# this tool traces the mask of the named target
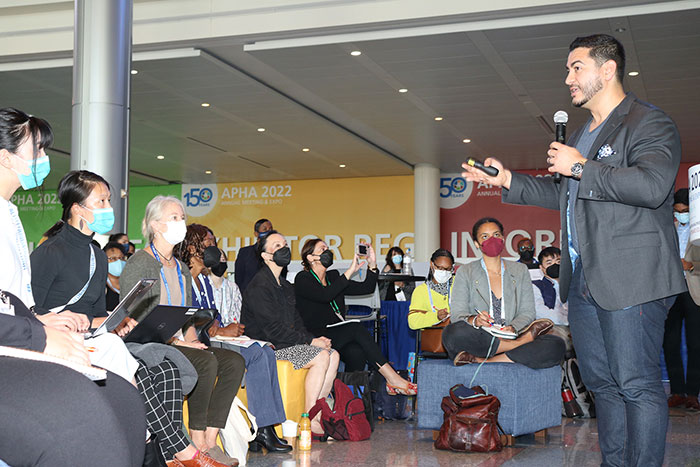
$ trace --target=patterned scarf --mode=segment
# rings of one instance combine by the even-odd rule
[[[444,296],[448,296],[450,288],[452,284],[454,277],[453,275],[448,282],[444,283],[436,283],[431,279],[427,281],[428,287],[438,293]]]

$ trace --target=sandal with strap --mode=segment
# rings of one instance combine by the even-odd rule
[[[406,388],[402,388],[397,386],[390,385],[387,381],[386,386],[387,395],[391,396],[400,395],[411,396],[415,396],[417,393],[417,385],[414,383],[408,382],[408,386]]]

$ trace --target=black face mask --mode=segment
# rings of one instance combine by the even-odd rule
[[[333,263],[334,257],[333,252],[330,250],[326,250],[320,254],[320,262],[322,266],[326,268],[330,267]]]
[[[221,250],[215,246],[210,246],[205,249],[203,253],[203,261],[204,265],[208,268],[212,268],[219,264],[221,260]]]
[[[555,263],[546,268],[546,275],[552,278],[555,279],[559,278],[560,270],[560,264]]]
[[[211,269],[212,273],[218,277],[222,277],[225,273],[227,269],[228,265],[227,262],[221,262],[216,265],[211,267]]]
[[[284,267],[290,264],[291,260],[291,251],[289,247],[285,246],[275,251],[272,258],[275,264],[281,267]]]
[[[534,250],[523,250],[525,251],[520,251],[519,254],[521,260],[526,262],[530,262],[533,258],[534,256]]]
[[[126,244],[122,244],[121,248],[124,254],[129,254],[130,246],[128,243]]]

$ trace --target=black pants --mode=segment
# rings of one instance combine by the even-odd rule
[[[111,373],[101,386],[78,373],[59,365],[0,356],[0,455],[0,459],[13,467],[30,466],[61,466],[92,467],[96,466],[137,467],[143,464],[146,430],[144,406],[140,393],[129,382]]]
[[[700,306],[696,305],[688,291],[678,295],[674,304],[670,309],[666,320],[663,346],[665,361],[670,381],[670,389],[672,394],[686,394],[690,396],[698,396],[700,389],[700,337]],[[684,375],[681,353],[682,329],[684,319],[688,359],[687,360],[687,375]]]
[[[188,398],[189,422],[189,429],[204,430],[208,427],[224,428],[226,423],[230,408],[240,386],[245,370],[245,360],[240,354],[226,349],[211,347],[205,350],[196,349],[182,346],[174,346],[188,358],[198,373],[198,381]]]
[[[332,347],[339,352],[340,358],[345,364],[345,372],[362,371],[367,363],[370,369],[377,369],[387,363],[387,360],[367,330],[361,323],[354,322],[339,326],[327,328],[320,334],[332,340]]]
[[[442,335],[442,342],[451,360],[460,352],[464,351],[481,358],[490,357],[496,354],[499,342],[498,338],[494,341],[489,354],[489,349],[492,339],[490,334],[480,329],[475,329],[465,321],[458,321],[447,326]],[[504,353],[513,361],[535,369],[547,368],[558,365],[562,362],[566,349],[566,345],[563,339],[553,335],[542,335],[531,342]]]

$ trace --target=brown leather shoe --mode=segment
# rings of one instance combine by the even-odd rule
[[[520,335],[523,335],[529,331],[534,339],[546,333],[554,327],[554,323],[549,319],[543,318],[545,319],[538,319],[533,321],[525,328],[520,332]]]
[[[686,408],[692,411],[700,411],[700,403],[697,396],[687,396],[686,401]]]
[[[180,461],[184,467],[229,467],[228,464],[225,464],[218,462],[205,453],[198,451],[196,456],[190,460]],[[231,467],[235,467],[238,466],[238,461],[236,460],[235,464],[231,464]]]
[[[673,394],[669,397],[668,402],[668,404],[669,408],[680,407],[682,407],[686,405],[686,397],[683,395],[677,394]]]
[[[462,366],[466,364],[475,363],[477,358],[473,355],[465,351],[461,351],[454,358],[453,362],[455,366]]]

